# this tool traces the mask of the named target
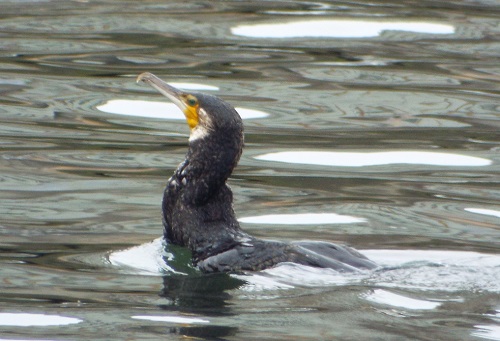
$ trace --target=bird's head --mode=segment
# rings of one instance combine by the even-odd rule
[[[192,141],[207,137],[222,137],[230,133],[242,136],[243,127],[241,119],[239,115],[233,107],[218,97],[200,93],[190,93],[183,91],[171,86],[159,78],[148,72],[138,75],[137,82],[141,81],[153,87],[168,98],[181,109],[185,116],[190,130],[190,141]]]

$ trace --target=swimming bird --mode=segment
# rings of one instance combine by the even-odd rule
[[[146,72],[138,75],[137,82],[145,82],[167,97],[183,111],[190,129],[188,149],[185,159],[178,167],[168,181],[164,192],[162,204],[164,236],[168,243],[186,247],[191,250],[193,264],[204,272],[223,272],[256,271],[272,267],[284,262],[291,262],[315,267],[330,268],[343,272],[350,272],[375,268],[376,264],[351,247],[320,241],[309,241],[287,242],[263,240],[249,235],[241,229],[233,209],[233,194],[226,182],[239,161],[244,144],[243,123],[235,108],[218,97],[206,94],[185,92],[171,86],[151,73]]]

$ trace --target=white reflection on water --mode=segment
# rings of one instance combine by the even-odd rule
[[[345,215],[340,215],[333,213],[307,213],[305,214],[279,214],[256,216],[240,218],[239,221],[244,223],[257,224],[269,224],[292,225],[302,225],[335,224],[359,223],[368,221],[366,219]]]
[[[497,308],[493,314],[488,313],[484,314],[485,317],[492,320],[495,324],[483,324],[473,326],[477,329],[470,334],[473,336],[489,340],[500,340],[500,308]]]
[[[168,84],[176,88],[186,90],[194,90],[199,91],[197,90],[210,91],[218,91],[220,88],[216,86],[194,83],[185,83],[169,82]]]
[[[478,330],[472,332],[471,335],[477,337],[488,340],[500,340],[500,326],[498,325],[477,325],[473,326]]]
[[[426,165],[449,166],[485,166],[489,165],[493,162],[488,159],[457,154],[432,152],[410,151],[369,152],[330,152],[320,151],[316,152],[312,151],[291,151],[287,152],[279,152],[266,154],[254,157],[259,160],[272,161],[289,163],[347,167],[358,167],[382,165],[397,164],[415,164]]]
[[[23,327],[36,326],[61,326],[80,323],[80,322],[84,321],[76,318],[74,318],[55,315],[35,314],[29,313],[0,313],[0,326],[19,326]]]
[[[171,323],[190,324],[209,323],[209,321],[207,320],[202,319],[198,318],[193,318],[174,316],[130,316],[134,319],[143,320],[147,320],[157,322],[167,322]]]
[[[159,102],[139,100],[114,99],[107,102],[96,107],[100,111],[108,113],[129,116],[168,119],[183,120],[186,118],[175,104],[167,102]],[[264,112],[256,110],[243,108],[236,108],[242,119],[247,119],[262,118],[268,116],[268,114]]]
[[[500,218],[500,211],[493,210],[489,209],[473,208],[465,208],[464,210],[469,212],[479,214],[488,215]]]
[[[232,34],[242,36],[258,38],[282,38],[305,37],[321,37],[344,38],[376,37],[384,31],[390,30],[432,34],[454,34],[455,28],[451,25],[424,22],[394,21],[377,21],[345,20],[312,20],[308,21],[297,21],[286,23],[260,24],[252,25],[243,25],[237,26],[231,29]]]
[[[365,299],[376,303],[394,306],[408,309],[421,310],[429,310],[434,309],[441,305],[441,303],[411,298],[400,295],[381,289],[376,289],[365,295],[364,294]]]

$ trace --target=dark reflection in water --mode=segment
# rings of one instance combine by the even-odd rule
[[[229,302],[232,296],[226,291],[236,289],[244,284],[245,282],[236,278],[233,278],[226,274],[206,275],[197,274],[192,276],[173,276],[171,275],[163,277],[163,288],[160,295],[172,301],[172,305],[162,305],[161,308],[167,310],[172,310],[209,316],[212,315],[216,316],[230,314]]]
[[[228,2],[77,2],[32,1],[2,2],[0,18],[0,336],[10,339],[145,339],[167,339],[288,340],[293,339],[500,340],[499,259],[499,149],[498,4],[494,1],[456,1],[310,2],[264,1]],[[161,235],[160,201],[166,180],[185,155],[188,127],[155,91],[135,84],[136,75],[147,70],[183,86],[216,94],[237,106],[245,119],[246,149],[230,183],[235,195],[235,208],[245,230],[260,237],[284,240],[313,239],[350,243],[381,264],[384,270],[350,276],[287,265],[257,274],[203,276],[189,265],[189,256],[174,248],[165,250],[156,238]]]
[[[171,275],[163,277],[163,288],[160,293],[160,296],[167,298],[170,303],[158,305],[160,309],[177,314],[192,314],[206,316],[233,316],[237,314],[231,311],[231,303],[232,295],[228,293],[228,290],[237,289],[245,283],[244,281],[230,277],[226,274],[204,275],[196,274],[192,276],[176,276]],[[236,335],[239,328],[232,326],[220,326],[207,324],[202,326],[174,327],[168,329],[168,333],[188,337],[211,339],[219,339]]]

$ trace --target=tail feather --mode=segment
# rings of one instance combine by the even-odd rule
[[[324,242],[305,241],[291,243],[293,244],[297,257],[296,263],[297,262],[302,264],[326,268],[331,268],[339,271],[350,272],[358,271],[360,269],[373,269],[377,267],[377,265],[366,257],[351,247]]]

